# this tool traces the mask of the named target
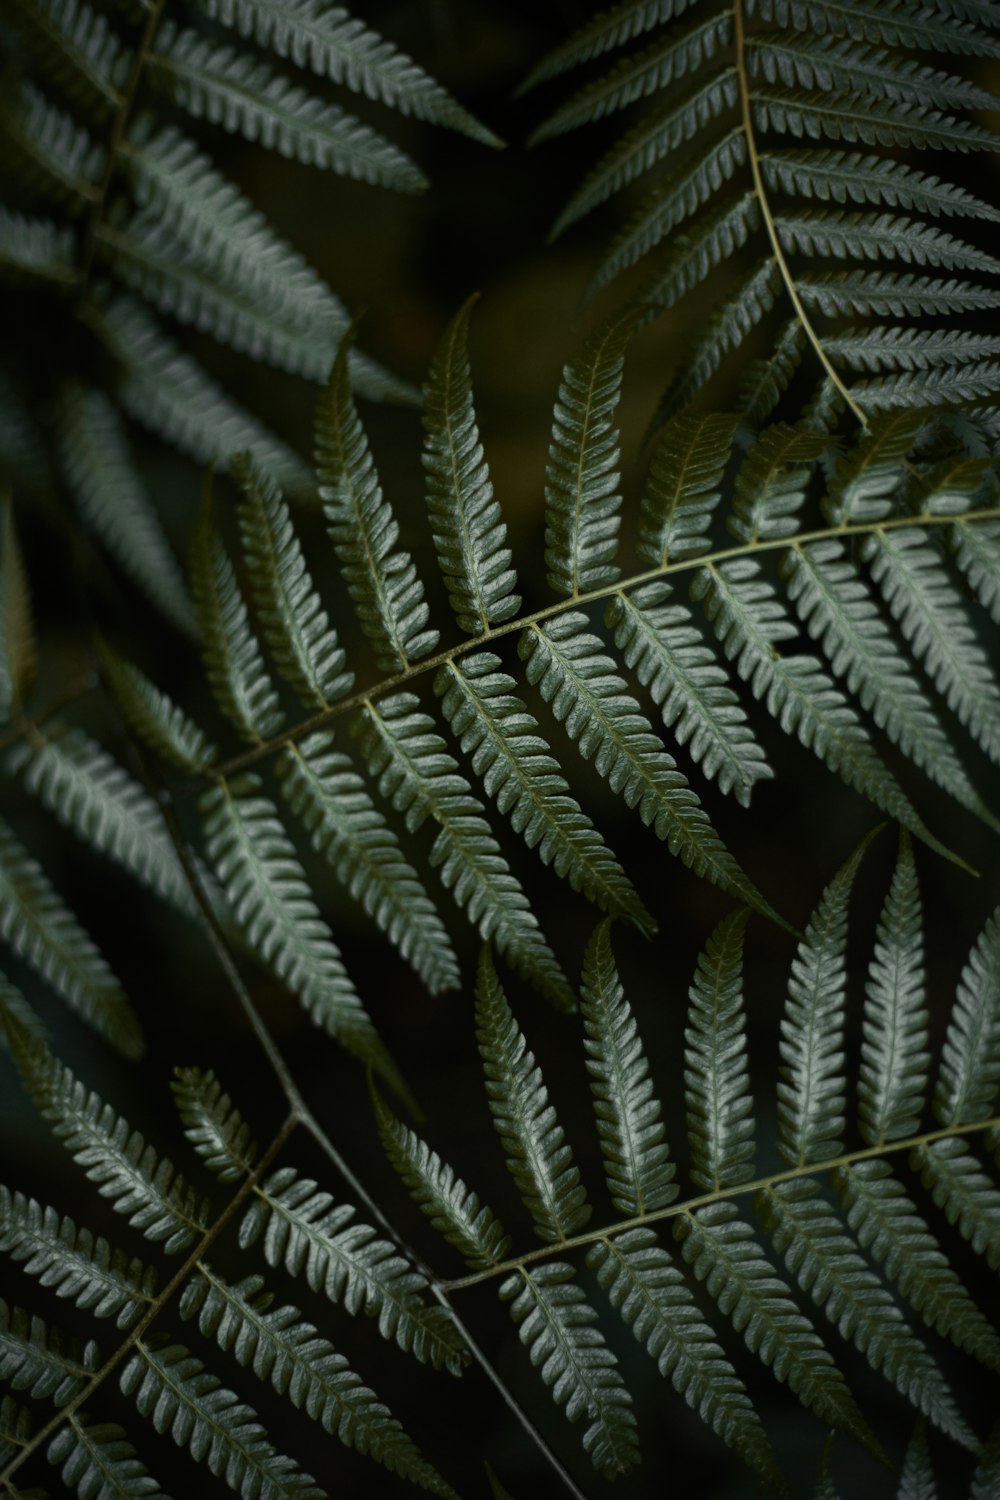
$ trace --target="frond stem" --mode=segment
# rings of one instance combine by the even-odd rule
[[[68,1418],[91,1398],[94,1392],[113,1372],[132,1349],[190,1275],[263,1176],[300,1122],[294,1113],[290,1113],[254,1169],[239,1187],[215,1221],[204,1233],[198,1243],[133,1328],[126,1334],[121,1343],[78,1393],[32,1436],[21,1451],[14,1456],[0,1474],[0,1485],[4,1485],[32,1454],[46,1443]]]
[[[834,367],[803,304],[782,247],[761,172],[752,118],[750,85],[746,67],[746,53],[744,38],[743,0],[734,0],[734,40],[743,129],[746,141],[755,194],[759,204],[774,259],[800,325],[831,382],[861,425],[866,428],[868,424],[864,411],[855,401]]]
[[[902,1140],[860,1149],[825,1161],[798,1166],[731,1187],[704,1194],[664,1208],[556,1242],[528,1252],[522,1256],[492,1265],[488,1269],[443,1283],[445,1292],[458,1291],[517,1271],[526,1265],[585,1246],[624,1232],[690,1213],[698,1209],[747,1194],[752,1194],[809,1176],[823,1174],[867,1160],[912,1151],[945,1139],[978,1133],[1000,1128],[1000,1115],[987,1120],[968,1125],[944,1127]]]
[[[444,650],[330,706],[191,779],[177,788],[177,795],[188,795],[202,788],[206,780],[224,781],[264,760],[284,746],[327,726],[330,722],[392,692],[408,687],[415,679],[490,646],[496,640],[559,616],[566,610],[600,602],[653,581],[751,555],[799,548],[834,536],[846,538],[919,525],[944,525],[1000,519],[1000,507],[989,507],[955,516],[931,514],[895,517],[803,532],[796,536],[754,541],[649,569],[632,577],[553,603],[517,619],[501,623],[472,638]]]

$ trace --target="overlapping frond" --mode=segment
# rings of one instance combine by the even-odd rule
[[[996,56],[989,16],[931,4],[920,9],[739,0],[732,7],[700,6],[689,20],[687,5],[620,4],[584,24],[531,71],[526,88],[568,73],[587,78],[567,100],[551,109],[532,135],[536,142],[603,121],[631,106],[629,127],[608,145],[556,221],[556,234],[643,176],[653,183],[604,256],[590,286],[596,292],[641,260],[652,267],[635,300],[669,308],[752,235],[742,284],[709,319],[707,330],[680,359],[660,417],[687,402],[778,303],[795,318],[803,337],[859,416],[887,407],[959,403],[996,393],[1000,371],[974,329],[953,317],[974,305],[997,305],[996,261],[982,248],[941,229],[934,221],[943,214],[990,222],[996,210],[947,177],[947,154],[995,150],[1000,137],[982,116],[997,106],[996,97],[965,77],[908,55],[908,51]],[[818,306],[827,317],[891,315],[899,322],[856,329],[852,337],[815,319]],[[913,321],[927,312],[950,319],[946,328],[931,330],[915,363],[909,343]],[[893,260],[972,272],[966,284],[891,269]],[[837,272],[817,271],[815,260],[835,259]],[[919,164],[898,157],[899,147],[920,153]],[[867,360],[889,373],[872,380]],[[865,261],[890,267],[867,272]]]
[[[74,1412],[55,1437],[46,1454],[50,1463],[62,1465],[61,1476],[65,1484],[74,1486],[78,1494],[98,1500],[115,1500],[119,1497],[134,1497],[138,1500],[167,1500],[167,1496],[139,1458],[124,1431],[117,1423],[91,1423],[84,1414]]]

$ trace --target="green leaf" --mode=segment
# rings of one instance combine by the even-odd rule
[[[767,1189],[757,1197],[758,1209],[792,1272],[845,1338],[851,1338],[873,1368],[882,1372],[927,1416],[958,1442],[975,1449],[977,1441],[965,1422],[934,1359],[903,1320],[888,1291],[865,1264],[836,1217],[820,1195],[817,1183],[805,1177]]]
[[[748,912],[740,909],[722,920],[714,931],[705,950],[700,955],[690,994],[689,1022],[685,1034],[685,1099],[691,1154],[691,1177],[700,1188],[713,1194],[751,1180],[755,1172],[754,1111],[750,1087],[742,981],[743,943]]]
[[[139,1340],[119,1379],[122,1392],[134,1400],[142,1416],[150,1418],[157,1432],[173,1436],[174,1441],[240,1494],[252,1494],[260,1500],[323,1500],[324,1493],[293,1461],[275,1451],[255,1413],[182,1346],[151,1347]]]
[[[176,1068],[171,1086],[178,1112],[188,1140],[209,1169],[223,1182],[235,1182],[250,1174],[258,1153],[248,1126],[234,1107],[212,1071],[205,1072],[197,1068]]]
[[[660,1210],[676,1199],[675,1168],[669,1157],[661,1115],[635,1018],[625,997],[615,964],[610,940],[611,924],[607,919],[598,926],[587,947],[581,986],[581,1011],[584,1023],[586,1059],[608,1189],[615,1209],[628,1219]]]
[[[195,118],[207,118],[231,132],[300,161],[348,177],[402,191],[417,192],[426,186],[426,180],[412,161],[390,141],[352,115],[273,72],[253,55],[224,46],[213,46],[195,31],[179,30],[167,21],[157,32],[156,50],[146,64],[152,82]]]
[[[785,1160],[799,1168],[837,1156],[843,1150],[841,1136],[846,1124],[846,1080],[844,1074],[844,1038],[846,998],[847,908],[853,882],[866,849],[879,830],[875,830],[867,836],[826,887],[795,955],[781,1030],[780,1054],[782,1062],[778,1092],[779,1151]]]
[[[252,1275],[231,1286],[208,1265],[203,1265],[183,1293],[180,1308],[182,1318],[196,1318],[202,1335],[217,1342],[224,1351],[233,1353],[241,1367],[251,1367],[258,1378],[269,1381],[275,1391],[319,1421],[327,1433],[429,1492],[455,1500],[455,1492],[442,1480],[388,1410],[326,1339],[292,1306],[272,1308],[273,1297],[264,1291],[263,1279]]]
[[[50,1330],[42,1320],[18,1307],[10,1307],[0,1298],[0,1378],[9,1383],[14,1391],[25,1392],[35,1399],[51,1398],[58,1406],[63,1406],[83,1390],[100,1365],[99,1349],[92,1339],[86,1345],[54,1328]]]
[[[401,671],[433,649],[438,640],[438,631],[424,629],[429,613],[421,582],[408,552],[394,551],[400,531],[381,489],[367,440],[352,399],[348,373],[349,334],[343,339],[327,385],[319,401],[316,418],[316,464],[319,492],[347,590],[355,603],[360,624],[372,644],[378,666],[385,672]]]
[[[85,1414],[73,1412],[49,1445],[46,1456],[50,1463],[62,1465],[61,1477],[67,1486],[74,1486],[85,1500],[168,1500],[157,1481],[151,1477],[120,1426],[113,1423],[90,1423]]]
[[[728,414],[701,414],[681,413],[666,422],[657,443],[642,497],[638,549],[644,560],[656,569],[709,551],[708,529],[721,497],[720,484],[729,461],[738,419]]]
[[[921,906],[911,845],[905,830],[901,830],[898,858],[892,884],[881,913],[867,982],[858,1098],[861,1134],[868,1145],[879,1145],[917,1133],[927,1084],[928,1015],[924,977]]]
[[[391,1164],[436,1231],[461,1254],[471,1268],[478,1270],[497,1265],[506,1258],[510,1249],[510,1240],[496,1216],[413,1130],[405,1126],[396,1118],[377,1092],[373,1089],[373,1104],[381,1142]]]
[[[531,1216],[535,1232],[544,1242],[558,1243],[579,1233],[589,1221],[592,1212],[562,1129],[551,1106],[541,1072],[513,1016],[488,951],[484,945],[480,960],[476,990],[476,1032],[494,1124],[506,1153],[507,1166]]]
[[[266,670],[258,641],[251,630],[247,608],[240,592],[236,574],[214,520],[211,474],[207,480],[202,506],[194,532],[191,556],[191,581],[205,668],[219,708],[247,741],[257,744],[277,732],[283,721],[278,696]]]
[[[487,791],[531,849],[537,847],[540,859],[606,911],[629,916],[646,934],[655,930],[655,924],[619,863],[574,797],[536,722],[517,693],[517,682],[501,670],[501,659],[483,651],[443,666],[434,681],[446,719]]]
[[[434,355],[425,388],[423,464],[426,478],[428,508],[438,560],[459,626],[469,635],[480,635],[518,612],[522,599],[512,590],[517,582],[499,503],[495,500],[475,414],[468,349],[468,328],[476,297],[468,300],[449,326]]]
[[[589,632],[587,616],[572,610],[525,631],[519,643],[519,653],[526,662],[528,682],[536,684],[586,761],[593,759],[598,773],[607,779],[613,791],[621,794],[685,865],[775,920],[774,912],[736,864],[709,821],[696,796],[629,693],[598,638]]]
[[[979,1160],[968,1151],[961,1137],[949,1137],[915,1149],[910,1162],[920,1173],[925,1186],[931,1191],[935,1205],[943,1211],[949,1223],[955,1224],[977,1253],[985,1256],[992,1269],[1000,1269],[1000,1191],[982,1169]]]
[[[358,719],[361,741],[372,776],[379,778],[379,788],[412,833],[430,817],[439,827],[430,852],[430,866],[439,871],[440,879],[480,932],[525,978],[562,1008],[573,1008],[573,994],[538,924],[523,890],[510,871],[484,815],[484,810],[435,728],[433,719],[419,710],[416,697],[403,693],[366,705]]]
[[[0,1248],[44,1286],[98,1317],[114,1317],[119,1328],[129,1328],[149,1308],[157,1289],[157,1276],[154,1269],[112,1247],[104,1237],[96,1235],[34,1199],[0,1186]]]
[[[570,598],[604,587],[618,578],[620,570],[615,561],[620,515],[620,436],[613,417],[620,400],[626,346],[640,319],[634,311],[627,310],[606,322],[588,339],[574,361],[565,367],[554,411],[545,494],[545,561],[549,586]]]
[[[138,738],[158,755],[190,774],[202,774],[217,758],[217,749],[194,721],[134,665],[123,657],[105,641],[99,638],[97,642],[103,675],[121,711]]]
[[[671,1379],[676,1391],[751,1468],[755,1469],[780,1491],[783,1487],[767,1438],[744,1385],[724,1354],[685,1281],[650,1229],[639,1228],[595,1242],[586,1262],[636,1338],[657,1362],[661,1376]]]
[[[347,754],[332,749],[333,735],[324,731],[292,743],[278,754],[276,770],[284,798],[309,833],[314,847],[330,863],[338,879],[392,941],[434,995],[458,987],[458,963],[441,918],[415,871],[404,857],[395,829],[376,806]]]
[[[978,938],[963,969],[943,1048],[939,1076],[935,1092],[935,1112],[942,1125],[951,1126],[977,1122],[989,1116],[1000,1082],[1000,911],[999,907],[990,917]]]
[[[56,892],[39,865],[22,848],[6,824],[0,821],[0,935],[21,958],[33,966],[67,1001],[76,1012],[130,1058],[139,1058],[145,1049],[141,1026],[131,1005],[101,953]]]
[[[350,1222],[356,1210],[348,1203],[333,1207],[334,1200],[311,1179],[299,1177],[293,1168],[281,1168],[254,1190],[254,1198],[241,1223],[239,1237],[243,1249],[262,1240],[263,1255],[271,1267],[283,1266],[292,1276],[304,1275],[309,1286],[345,1308],[349,1314],[377,1318],[380,1335],[423,1362],[459,1375],[466,1357],[465,1347],[449,1313],[422,1300],[428,1280],[368,1225]]]
[[[587,1303],[582,1289],[573,1281],[573,1267],[557,1261],[523,1267],[502,1283],[500,1297],[511,1304],[510,1310],[523,1342],[558,1405],[565,1405],[569,1421],[585,1416],[589,1423],[582,1443],[597,1470],[609,1479],[632,1471],[639,1459],[630,1399],[620,1380],[616,1360],[595,1326],[597,1314]]]
[[[355,675],[345,669],[345,655],[312,582],[286,505],[276,484],[248,458],[241,455],[234,460],[230,471],[244,494],[239,513],[241,536],[254,603],[263,632],[283,679],[291,685],[306,708],[320,712],[350,691]]]

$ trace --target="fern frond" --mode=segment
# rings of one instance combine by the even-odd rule
[[[218,707],[244,738],[255,744],[272,735],[283,723],[277,692],[268,676],[258,642],[251,629],[247,610],[234,569],[215,523],[211,473],[206,482],[203,503],[193,535],[191,553],[191,584],[205,667]]]
[[[58,225],[52,220],[27,216],[0,204],[0,273],[15,281],[37,279],[48,281],[67,287],[74,285],[78,279],[76,234],[71,227]]]
[[[942,1124],[951,1126],[979,1120],[988,1116],[1000,1084],[1000,908],[990,918],[978,938],[963,969],[944,1044],[934,1102],[935,1113]]]
[[[735,659],[740,677],[749,683],[755,697],[764,700],[787,734],[793,733],[847,783],[863,793],[938,852],[955,858],[924,826],[893,777],[872,748],[867,733],[815,657],[805,654],[779,655],[774,644],[798,634],[771,585],[761,578],[759,565],[754,559],[742,559],[700,571],[692,585],[692,597],[703,600],[706,612],[729,659]]]
[[[4,140],[4,155],[12,155],[20,175],[29,187],[41,192],[47,199],[66,204],[71,212],[79,212],[85,204],[95,202],[104,165],[104,151],[77,121],[61,110],[28,80],[21,80],[11,88],[0,110],[0,127]]]
[[[981,1460],[973,1477],[969,1500],[989,1500],[991,1486],[995,1487],[1000,1479],[1000,1435],[995,1425],[984,1447]]]
[[[855,0],[753,0],[753,10],[761,19],[807,34],[838,37],[842,36],[883,45],[927,50],[937,53],[1000,55],[1000,47],[982,28],[963,18],[948,13],[945,7],[926,7],[916,12],[903,0],[886,0],[877,13]]]
[[[751,71],[768,82],[831,93],[838,91],[871,97],[914,102],[944,109],[989,110],[997,107],[997,97],[959,77],[895,55],[886,50],[857,43],[854,39],[829,39],[820,46],[776,33],[753,39],[748,46]]]
[[[250,1130],[211,1070],[205,1072],[197,1068],[177,1068],[170,1087],[187,1138],[206,1165],[222,1182],[238,1181],[250,1173],[257,1156],[257,1146],[251,1137]]]
[[[476,1032],[493,1122],[504,1147],[508,1169],[530,1214],[536,1235],[545,1242],[556,1243],[576,1235],[591,1218],[591,1209],[556,1114],[549,1102],[542,1075],[514,1018],[488,951],[484,946],[479,965],[476,990]]]
[[[128,1056],[136,1059],[145,1051],[142,1030],[134,1010],[103,956],[55,891],[39,865],[22,848],[8,827],[0,820],[0,935],[20,956],[46,978],[84,1019]]]
[[[996,821],[972,785],[969,776],[955,752],[924,689],[847,554],[842,543],[832,540],[789,549],[781,565],[787,593],[811,637],[819,642],[836,675],[841,678],[879,725],[913,762],[966,807],[991,824]]]
[[[707,148],[689,169],[671,176],[662,186],[654,191],[618,234],[588,284],[586,296],[590,297],[647,254],[708,202],[710,196],[731,179],[746,159],[745,133],[735,128]]]
[[[208,851],[235,918],[253,948],[298,997],[312,1020],[363,1062],[370,1062],[395,1087],[402,1087],[397,1068],[389,1058],[343,964],[330,930],[322,919],[292,843],[272,802],[260,794],[261,780],[250,772],[231,782],[223,782],[208,791],[200,802]]]
[[[721,666],[694,626],[686,606],[671,602],[670,586],[654,583],[633,591],[616,595],[607,606],[606,618],[626,665],[632,669],[661,709],[664,722],[678,743],[686,746],[703,773],[747,807],[755,782],[774,775]]]
[[[675,1168],[669,1157],[659,1102],[656,1098],[636,1023],[619,978],[610,941],[611,923],[606,920],[598,926],[587,947],[581,984],[581,1012],[584,1023],[586,1060],[607,1184],[613,1205],[624,1217],[635,1218],[664,1207],[676,1198]]]
[[[29,39],[38,60],[50,78],[81,104],[102,116],[119,105],[131,62],[129,54],[109,20],[81,0],[18,0],[18,14],[29,24]]]
[[[638,304],[663,309],[669,309],[684,295],[706,278],[714,268],[733,256],[759,224],[759,206],[754,195],[747,192],[733,201],[703,215],[688,232],[673,236],[670,253],[662,264],[637,291],[634,299]]]
[[[571,990],[532,913],[526,895],[508,867],[484,815],[484,809],[440,737],[430,716],[421,712],[413,694],[402,693],[366,705],[358,719],[361,742],[372,776],[378,779],[380,789],[413,832],[430,817],[439,827],[430,854],[430,864],[485,940],[490,940],[526,979],[564,1009],[574,1006]]]
[[[917,659],[921,660],[947,703],[994,761],[1000,762],[1000,692],[967,617],[964,604],[947,575],[941,568],[937,551],[916,528],[877,533],[865,542],[861,553]]]
[[[871,1159],[834,1172],[833,1182],[847,1214],[847,1221],[862,1249],[868,1250],[930,1327],[996,1370],[1000,1365],[1000,1338],[972,1300],[924,1222],[886,1162]]]
[[[401,848],[394,829],[376,806],[347,754],[334,750],[332,734],[319,732],[291,745],[279,755],[276,768],[284,798],[310,835],[314,847],[331,865],[339,881],[374,919],[434,995],[458,987],[458,963],[437,909]]]
[[[797,1280],[836,1325],[844,1338],[851,1338],[872,1365],[892,1380],[904,1395],[943,1430],[965,1446],[975,1449],[979,1445],[962,1417],[934,1359],[903,1320],[889,1293],[869,1269],[821,1195],[816,1181],[804,1178],[770,1188],[758,1196],[758,1209]]]
[[[534,719],[518,695],[516,681],[501,670],[500,658],[481,651],[442,668],[434,683],[442,698],[442,710],[487,791],[531,849],[537,847],[541,860],[606,911],[629,916],[645,933],[655,930],[655,924],[616,858],[574,798]]]
[[[554,411],[545,494],[545,560],[549,585],[558,592],[571,598],[614,582],[621,571],[615,563],[621,496],[616,491],[620,478],[620,438],[613,416],[620,400],[626,345],[638,322],[636,313],[628,310],[605,323],[586,342],[576,359],[565,367]]]
[[[26,1088],[54,1133],[95,1184],[100,1195],[112,1200],[112,1207],[151,1240],[163,1242],[165,1252],[174,1253],[187,1248],[205,1231],[210,1205],[193,1191],[166,1158],[159,1157],[154,1148],[96,1093],[90,1091],[34,1037],[30,1036],[6,1014],[2,1016],[12,1053]]]
[[[923,1419],[918,1419],[907,1447],[900,1479],[899,1500],[936,1500],[936,1490]]]
[[[574,611],[560,615],[542,627],[533,624],[519,640],[519,653],[526,662],[528,682],[536,684],[586,760],[594,759],[596,769],[631,807],[638,806],[640,816],[694,872],[729,891],[773,919],[774,912],[736,864],[712,826],[696,796],[632,698],[598,638],[590,633],[586,616]]]
[[[473,1269],[484,1269],[502,1262],[510,1250],[510,1241],[499,1219],[413,1130],[406,1127],[394,1116],[377,1092],[373,1090],[373,1104],[381,1141],[391,1164],[435,1229],[458,1251]]]
[[[426,187],[426,179],[410,159],[382,135],[337,106],[324,101],[271,70],[252,55],[224,46],[213,46],[194,31],[179,29],[167,22],[158,30],[156,50],[146,64],[153,83],[195,118],[203,118],[288,157],[358,180],[412,193]]]
[[[120,1375],[121,1392],[134,1400],[141,1414],[151,1420],[157,1432],[168,1435],[239,1494],[251,1494],[258,1500],[323,1500],[324,1492],[289,1458],[277,1453],[252,1409],[231,1392],[183,1346],[152,1347],[140,1340]]]
[[[384,1465],[388,1470],[434,1494],[455,1500],[455,1493],[423,1457],[398,1422],[326,1339],[292,1306],[273,1308],[261,1277],[251,1276],[231,1286],[209,1266],[202,1264],[198,1276],[187,1284],[179,1308],[182,1318],[196,1318],[202,1335],[213,1339],[243,1367],[251,1367],[258,1378],[269,1381],[279,1396],[286,1396],[344,1444]]]
[[[909,329],[890,326],[878,326],[844,332],[823,342],[826,352],[837,362],[842,361],[853,371],[875,371],[897,368],[912,371],[988,359],[1000,352],[1000,340],[988,335],[977,335],[964,330],[943,330]]]
[[[32,600],[15,523],[12,504],[9,499],[0,503],[0,721],[7,723],[21,707],[33,688],[37,672],[37,646]]]
[[[123,715],[142,743],[153,749],[159,756],[191,774],[203,773],[217,757],[217,749],[197,724],[133,664],[120,655],[106,641],[97,640],[103,675]]]
[[[657,443],[642,496],[638,548],[642,558],[656,568],[709,551],[708,528],[721,496],[720,484],[729,461],[737,426],[737,418],[725,414],[703,413],[681,413],[665,423]]]
[[[246,457],[241,455],[234,461],[230,471],[243,493],[239,517],[244,554],[257,613],[266,639],[283,679],[293,687],[306,707],[320,711],[351,690],[355,674],[344,669],[345,656],[312,583],[287,508],[276,485]]]
[[[513,590],[517,579],[499,505],[495,498],[475,416],[468,348],[468,325],[475,299],[470,298],[449,325],[434,355],[425,388],[423,465],[426,477],[428,507],[438,559],[460,628],[474,636],[518,613],[522,600]]]
[[[755,1156],[753,1102],[750,1090],[742,985],[743,940],[748,913],[740,909],[718,924],[700,958],[690,991],[689,1023],[685,1033],[685,1101],[691,1153],[691,1176],[695,1183],[710,1194],[752,1179]]]
[[[632,128],[609,150],[571,198],[550,231],[550,239],[556,238],[569,227],[698,134],[725,112],[734,108],[738,99],[738,83],[735,69],[729,69],[711,77],[676,104],[656,112],[649,121],[644,121]]]
[[[403,52],[339,6],[331,8],[319,0],[198,0],[199,9],[277,54],[398,111],[462,133],[486,145],[499,146],[498,138],[471,116],[431,77]]]
[[[688,9],[695,0],[620,0],[608,10],[598,13],[576,29],[567,41],[552,49],[532,70],[520,86],[519,92],[524,93],[546,81],[612,51],[660,25],[677,18]]]
[[[189,636],[193,630],[193,616],[185,583],[144,482],[134,464],[124,426],[111,400],[102,391],[73,383],[64,388],[57,407],[56,437],[63,473],[84,520],[123,569],[172,623]]]
[[[926,373],[906,372],[857,381],[849,389],[870,412],[890,411],[902,407],[926,406],[930,404],[941,406],[957,403],[974,403],[995,393],[1000,375],[1000,363],[979,361],[950,368],[946,366]]]
[[[26,1392],[35,1399],[51,1398],[58,1406],[64,1405],[81,1391],[100,1363],[99,1349],[92,1339],[82,1346],[78,1340],[46,1326],[43,1320],[17,1307],[10,1307],[0,1298],[0,1376],[14,1391]]]
[[[966,282],[906,273],[859,270],[803,274],[796,279],[797,290],[807,308],[816,308],[826,316],[909,315],[916,313],[942,314],[1000,307],[1000,291]]]
[[[830,203],[901,207],[934,215],[966,215],[994,222],[1000,221],[1000,211],[962,188],[914,167],[892,159],[855,152],[789,148],[760,154],[760,165],[767,187],[794,197],[806,196]]]
[[[617,1360],[594,1325],[598,1318],[573,1278],[573,1267],[559,1261],[522,1268],[502,1283],[500,1295],[509,1305],[521,1339],[558,1405],[564,1405],[570,1422],[585,1416],[589,1423],[582,1442],[596,1468],[609,1479],[632,1470],[639,1457],[630,1399],[618,1375]]]
[[[250,451],[286,488],[299,494],[312,488],[308,469],[296,455],[228,397],[195,360],[182,352],[138,303],[122,295],[100,312],[90,311],[86,320],[114,355],[122,371],[117,390],[119,402],[133,419],[201,464],[227,464],[233,452]]]
[[[113,1423],[91,1423],[85,1414],[73,1411],[46,1451],[49,1462],[62,1465],[61,1476],[65,1485],[72,1485],[84,1500],[169,1500],[156,1481],[150,1475],[120,1426]]]
[[[1000,527],[996,521],[987,521],[974,526],[959,520],[951,531],[951,544],[954,549],[957,563],[968,579],[979,601],[990,613],[994,620],[1000,618]]]
[[[312,1290],[320,1291],[351,1314],[377,1317],[380,1334],[423,1362],[459,1375],[465,1358],[464,1344],[454,1326],[449,1312],[423,1302],[426,1278],[407,1263],[390,1243],[377,1237],[375,1230],[364,1224],[350,1222],[356,1210],[350,1205],[333,1206],[333,1198],[310,1179],[299,1177],[293,1168],[281,1168],[260,1185],[240,1227],[240,1245],[245,1248],[261,1239],[263,1254],[271,1267],[283,1266],[293,1276],[303,1274]]]
[[[760,1249],[749,1226],[739,1219],[734,1203],[722,1202],[679,1217],[674,1231],[681,1240],[683,1256],[753,1352],[823,1421],[848,1433],[878,1452],[876,1443],[841,1374],[809,1320],[800,1311],[786,1287]]]
[[[797,138],[816,138],[860,144],[964,151],[996,149],[997,135],[919,103],[898,99],[881,100],[864,93],[838,94],[769,88],[753,90],[754,123],[762,130],[775,130]]]
[[[352,397],[347,366],[349,335],[342,340],[331,374],[317,407],[315,443],[319,492],[347,590],[355,603],[360,624],[372,644],[378,667],[387,672],[401,670],[431,651],[439,639],[438,631],[425,629],[429,613],[421,582],[408,552],[394,551],[400,530],[383,495],[376,470]]]
[[[729,531],[742,544],[791,537],[799,528],[797,513],[803,504],[811,470],[829,448],[828,436],[776,422],[751,447],[737,474],[734,486],[732,512],[727,524]]]
[[[718,370],[727,354],[744,342],[774,306],[782,290],[782,280],[776,261],[769,256],[757,265],[718,306],[706,320],[692,351],[683,357],[659,403],[653,425],[685,408]]]
[[[572,99],[552,113],[532,135],[528,144],[536,144],[617,112],[695,72],[730,43],[732,36],[732,14],[727,10],[696,23],[678,36],[673,30],[641,51],[624,57],[608,72],[582,88]]]
[[[639,1228],[595,1242],[586,1262],[634,1335],[657,1362],[662,1377],[669,1377],[678,1393],[749,1466],[759,1472],[780,1491],[782,1487],[770,1446],[748,1393],[723,1352],[683,1278],[650,1229]]]
[[[847,907],[855,875],[875,831],[867,836],[825,889],[793,961],[781,1031],[780,1053],[782,1062],[778,1087],[778,1150],[787,1162],[801,1167],[838,1156],[843,1148],[840,1137],[846,1125],[846,1080],[843,1073],[846,982]]]
[[[983,1170],[978,1159],[969,1152],[960,1138],[950,1137],[916,1149],[911,1156],[912,1165],[920,1171],[925,1186],[931,1191],[934,1203],[944,1211],[949,1223],[955,1224],[977,1253],[985,1256],[988,1264],[994,1269],[1000,1268],[1000,1191]]]
[[[121,865],[123,869],[182,911],[192,912],[193,904],[189,889],[155,802],[108,753],[80,729],[47,726],[45,732],[35,726],[28,738],[7,752],[7,770],[20,777],[28,791],[86,843]]]
[[[826,256],[837,259],[872,260],[886,258],[950,269],[976,270],[994,273],[1000,272],[1000,261],[942,230],[896,215],[870,215],[802,210],[798,213],[782,212],[774,217],[777,231],[784,248],[812,256]]]
[[[42,1285],[98,1317],[114,1317],[119,1328],[129,1328],[148,1307],[158,1287],[154,1269],[112,1247],[107,1240],[77,1226],[68,1218],[24,1195],[0,1186],[0,1248]]]
[[[927,1082],[928,1054],[928,1014],[924,978],[921,905],[912,850],[907,833],[901,829],[898,858],[891,886],[881,913],[867,981],[858,1094],[860,1132],[868,1145],[879,1145],[917,1133]]]

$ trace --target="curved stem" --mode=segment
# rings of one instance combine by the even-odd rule
[[[751,555],[802,547],[834,536],[846,538],[906,527],[942,525],[1000,519],[1000,507],[989,507],[957,516],[932,514],[884,518],[880,520],[812,530],[790,537],[754,541],[649,569],[627,579],[551,604],[514,620],[497,625],[482,634],[444,650],[372,686],[343,699],[220,764],[211,767],[177,788],[177,795],[189,795],[202,788],[206,782],[227,780],[265,759],[284,746],[329,725],[332,721],[392,692],[405,688],[421,677],[477,651],[487,648],[499,639],[552,619],[569,610],[608,600],[615,595],[666,578]]]
[[[444,1283],[444,1290],[451,1292],[473,1286],[516,1271],[525,1265],[589,1245],[611,1236],[690,1213],[698,1209],[741,1196],[769,1190],[781,1184],[825,1173],[863,1161],[911,1151],[946,1139],[1000,1129],[1000,1115],[987,1120],[968,1125],[945,1127],[903,1140],[860,1149],[823,1162],[809,1163],[706,1194],[654,1211],[547,1245],[519,1257],[495,1264],[486,1270]]]
[[[761,171],[752,117],[750,85],[746,67],[746,52],[744,40],[743,0],[734,0],[734,38],[742,120],[755,192],[772,250],[772,254],[800,325],[830,380],[848,407],[863,427],[867,427],[867,419],[863,410],[855,401],[834,367],[803,304],[782,246]]]

